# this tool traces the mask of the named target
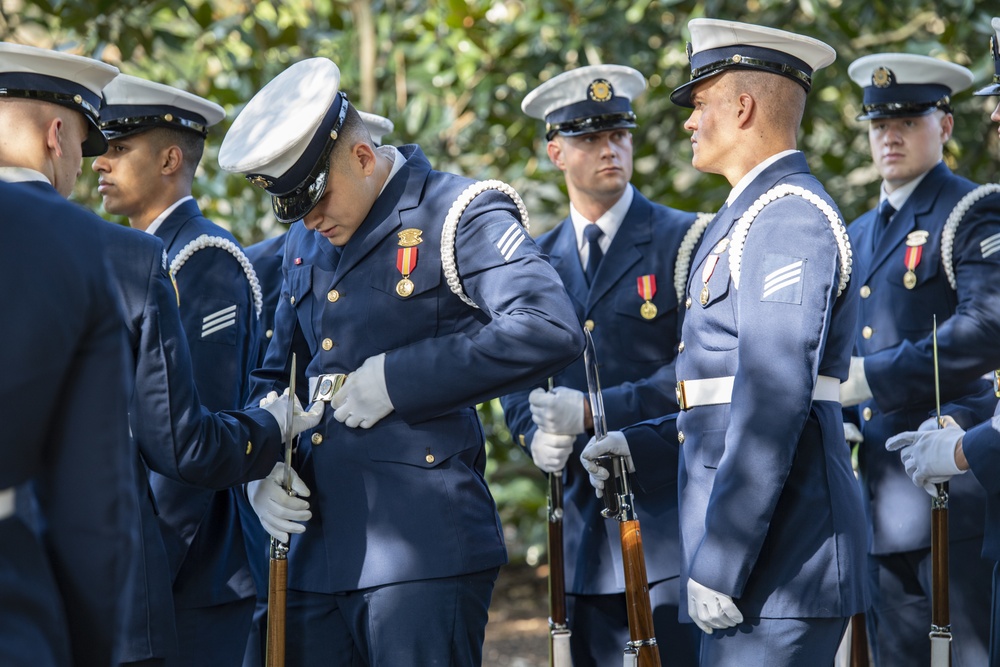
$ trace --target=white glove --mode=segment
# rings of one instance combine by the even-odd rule
[[[723,629],[735,626],[744,621],[743,615],[729,596],[706,587],[689,578],[687,584],[688,606],[688,613],[697,626],[708,634],[712,634],[715,629]]]
[[[944,428],[912,432],[904,432],[888,439],[885,446],[888,451],[895,451],[899,450],[904,469],[916,485],[922,487],[932,496],[937,496],[934,484],[947,482],[952,476],[966,472],[959,469],[955,461],[955,449],[966,432],[957,425],[950,424]]]
[[[567,387],[559,386],[548,392],[540,388],[536,388],[528,395],[533,422],[541,429],[549,433],[567,435],[577,435],[585,432],[584,423],[584,401],[587,400],[582,392]]]
[[[280,397],[276,392],[272,391],[259,402],[259,406],[271,414],[277,421],[284,442],[304,431],[315,427],[321,420],[325,405],[318,401],[311,405],[309,411],[303,411],[300,402],[296,396],[294,403],[294,414],[291,427],[292,434],[288,433],[287,417],[289,396],[289,391],[287,387]]]
[[[303,533],[306,527],[300,523],[311,519],[308,502],[296,496],[310,496],[310,491],[293,468],[291,474],[293,495],[289,495],[284,489],[285,465],[278,461],[267,478],[250,482],[247,486],[247,496],[252,507],[266,531],[273,537],[285,544],[289,542],[289,533]]]
[[[599,441],[592,437],[581,453],[580,459],[583,466],[589,474],[590,484],[595,488],[597,497],[603,497],[604,482],[611,475],[607,470],[596,463],[594,459],[606,455],[619,455],[625,457],[629,472],[634,472],[634,467],[626,437],[621,431],[612,431],[603,439]]]
[[[850,444],[858,444],[863,443],[864,440],[863,435],[857,425],[851,422],[844,422],[843,426],[845,435],[845,441]]]
[[[342,388],[333,396],[330,403],[335,409],[334,418],[351,428],[361,427],[367,429],[392,412],[394,408],[389,397],[386,385],[384,369],[385,361],[385,353],[368,358],[355,372],[348,375]]]
[[[841,384],[840,391],[841,404],[845,407],[849,407],[857,405],[874,397],[866,378],[864,366],[864,358],[860,357],[851,357],[849,375],[848,379]]]
[[[547,473],[558,472],[563,470],[569,457],[572,453],[576,436],[568,435],[551,434],[537,428],[530,445],[532,458],[538,468]]]

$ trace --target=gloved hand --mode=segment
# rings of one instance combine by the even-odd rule
[[[851,422],[844,422],[843,426],[845,435],[845,441],[851,445],[863,443],[864,440],[863,435],[857,425]]]
[[[576,435],[585,433],[584,420],[584,403],[586,399],[582,392],[567,387],[559,386],[548,392],[540,388],[536,388],[528,395],[533,422],[541,429],[551,434]]]
[[[610,473],[595,462],[596,458],[606,455],[624,455],[629,472],[634,472],[634,466],[626,437],[621,431],[612,431],[603,439],[599,441],[593,438],[587,444],[581,454],[580,459],[583,466],[588,471],[590,484],[595,488],[597,497],[602,497],[605,480],[609,478]]]
[[[923,488],[932,496],[937,496],[934,484],[948,481],[952,476],[966,472],[959,469],[955,460],[955,449],[966,432],[953,422],[941,429],[922,430],[901,433],[888,439],[885,446],[888,451],[899,451],[904,468],[915,484]]]
[[[735,626],[744,621],[742,614],[735,604],[730,596],[713,590],[689,578],[687,583],[688,613],[697,626],[708,634],[712,634],[715,629],[723,629]]]
[[[293,468],[291,474],[293,495],[289,495],[284,489],[285,465],[279,461],[266,478],[248,483],[247,494],[250,503],[265,530],[273,537],[285,544],[289,542],[289,533],[303,533],[306,527],[300,523],[311,519],[308,502],[296,496],[310,496],[310,491]]]
[[[927,419],[919,425],[918,430],[921,432],[935,430],[939,428],[938,420],[935,416]],[[960,427],[951,415],[942,415],[940,419],[940,428],[945,428],[949,426]]]
[[[292,434],[288,433],[287,419],[289,395],[289,391],[287,387],[281,396],[272,391],[259,402],[259,406],[271,414],[277,421],[284,442],[304,431],[312,428],[319,424],[325,407],[324,403],[318,401],[310,406],[309,411],[303,411],[300,401],[295,396],[294,405],[294,414],[291,427]]]
[[[335,408],[334,418],[351,428],[361,427],[367,429],[392,412],[394,408],[389,397],[384,374],[385,353],[367,358],[358,369],[347,377],[342,388],[333,397],[329,403]]]
[[[871,390],[866,378],[864,366],[864,358],[860,357],[851,357],[849,375],[848,379],[841,384],[840,391],[841,404],[845,407],[849,407],[857,405],[873,397]]]
[[[538,468],[547,473],[558,472],[563,470],[569,457],[572,453],[575,440],[575,436],[569,435],[551,434],[539,428],[535,431],[530,447],[532,458]]]

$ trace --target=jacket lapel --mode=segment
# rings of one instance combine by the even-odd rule
[[[578,315],[583,319],[589,290],[580,261],[578,252],[575,232],[571,219],[567,217],[557,228],[556,235],[549,256],[550,263],[562,279],[565,288],[572,300]]]
[[[586,300],[588,311],[621,280],[622,276],[632,268],[643,256],[643,250],[651,241],[651,208],[648,201],[636,190],[630,207],[598,268]]]
[[[196,201],[192,199],[183,203],[170,213],[160,226],[157,229],[154,235],[161,239],[168,250],[168,255],[172,256],[175,254],[173,246],[177,236],[186,222],[201,215],[200,209]]]

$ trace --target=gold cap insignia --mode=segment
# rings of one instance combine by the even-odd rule
[[[888,68],[880,67],[873,72],[872,79],[873,85],[879,88],[885,88],[891,85],[895,78],[892,72]]]
[[[252,176],[247,176],[247,180],[253,185],[265,189],[271,186],[274,183],[263,176],[259,175],[254,175]]]
[[[399,241],[399,246],[404,247],[412,247],[418,245],[422,242],[422,230],[415,228],[409,228],[403,230],[398,233]]]
[[[925,230],[916,230],[907,235],[905,243],[907,247],[914,247],[921,246],[927,243],[930,231]]]
[[[613,88],[610,82],[604,79],[598,79],[591,82],[588,88],[588,96],[592,101],[599,102],[609,102],[614,96]]]

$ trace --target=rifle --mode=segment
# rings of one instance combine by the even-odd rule
[[[869,667],[869,654],[865,615],[863,611],[852,616],[850,620],[851,636],[851,645],[849,659],[850,667]]]
[[[564,551],[563,532],[563,488],[562,471],[548,473],[547,524],[547,549],[549,565],[548,583],[549,587],[549,667],[572,667],[570,648],[571,631],[568,627],[565,593]],[[550,377],[548,381],[548,390],[552,391],[555,381]]]
[[[267,577],[267,647],[265,653],[265,664],[269,667],[285,667],[285,595],[288,590],[288,545],[272,537]],[[285,438],[285,493],[292,496],[292,452],[294,441],[292,434],[292,424],[295,417],[295,353],[292,353],[292,368],[288,378],[288,411],[285,423],[287,429]]]
[[[948,482],[935,484],[936,497],[932,499],[931,528],[932,587],[931,628],[929,635],[931,643],[931,667],[949,667],[951,663],[950,645],[952,638],[949,610],[949,588],[948,497],[949,487]],[[936,315],[934,315],[932,336],[933,344],[933,362],[936,405],[936,420],[938,429],[943,427],[941,411]]]
[[[625,456],[607,456],[597,457],[594,461],[609,471],[609,478],[605,486],[603,495],[605,506],[601,513],[605,518],[614,518],[619,522],[630,638],[624,652],[623,667],[660,667],[660,659],[654,631],[646,568],[639,522],[634,510],[634,501]],[[593,417],[595,437],[599,442],[608,435],[599,378],[595,347],[589,331],[585,329],[586,343],[584,354],[587,377],[589,398]]]

